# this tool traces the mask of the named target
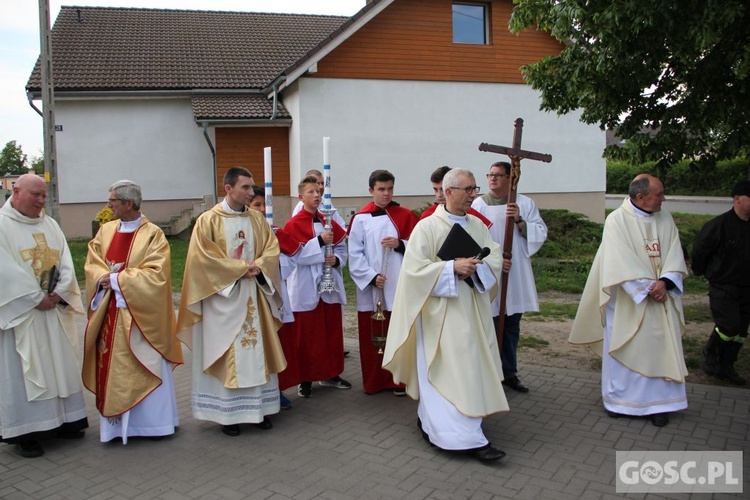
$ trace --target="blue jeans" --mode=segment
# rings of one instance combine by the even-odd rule
[[[523,313],[517,313],[505,317],[502,343],[500,353],[504,378],[507,380],[517,376],[517,350],[520,334],[520,323]],[[499,316],[494,316],[493,320],[497,332]]]

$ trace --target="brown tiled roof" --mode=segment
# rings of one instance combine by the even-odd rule
[[[221,120],[244,119],[266,119],[273,114],[273,101],[262,94],[243,95],[195,95],[191,98],[193,113],[197,120]],[[276,118],[290,118],[290,114],[279,101],[277,109]]]
[[[103,90],[261,89],[267,87],[286,68],[294,64],[350,18],[338,16],[121,8],[79,7],[62,7],[53,28],[53,65],[56,91]],[[26,87],[37,91],[42,84],[38,62]]]

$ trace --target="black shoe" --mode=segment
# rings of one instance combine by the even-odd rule
[[[609,417],[612,418],[616,419],[622,417],[628,417],[628,415],[623,414],[615,412],[605,409],[606,412]]]
[[[63,439],[81,439],[85,437],[85,430],[80,430],[60,429],[57,433],[57,437]]]
[[[338,376],[335,377],[328,380],[319,381],[319,385],[323,387],[331,387],[339,389],[351,389],[352,385],[347,381]]]
[[[33,458],[40,457],[44,455],[44,451],[38,441],[34,440],[28,440],[16,443],[16,448],[18,452],[22,457],[27,458]]]
[[[669,413],[659,413],[650,415],[650,418],[653,425],[658,427],[662,427],[666,426],[669,422]]]
[[[271,421],[268,417],[264,417],[262,422],[252,424],[257,428],[263,430],[269,430],[273,428],[273,425]]]
[[[397,397],[401,397],[406,396],[406,388],[397,388],[393,390],[393,395]]]
[[[312,389],[311,391],[312,383],[313,382],[302,382],[298,385],[298,389],[297,393],[299,397],[304,398],[310,398],[312,394]]]
[[[241,433],[240,426],[237,424],[234,424],[230,425],[222,425],[222,432],[226,435],[231,437],[235,437],[240,435]]]
[[[746,385],[746,380],[738,374],[735,370],[733,366],[723,366],[719,368],[719,371],[715,375],[716,377],[733,385],[742,386]]]
[[[350,351],[344,351],[344,358],[348,357],[350,353]]]
[[[467,451],[467,454],[471,457],[483,462],[495,461],[504,458],[506,453],[493,447],[489,443],[483,447],[470,450]]]
[[[516,376],[502,381],[502,384],[518,392],[523,393],[528,393],[529,389],[520,382],[519,378]]]
[[[418,428],[419,429],[422,436],[425,441],[430,444],[431,448],[436,446],[430,441],[429,437],[422,427],[421,420],[418,416],[417,424]]]

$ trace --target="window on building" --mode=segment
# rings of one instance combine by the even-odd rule
[[[453,11],[453,42],[465,44],[488,44],[488,15],[487,17],[488,8],[486,4],[466,3],[453,3],[452,7]]]

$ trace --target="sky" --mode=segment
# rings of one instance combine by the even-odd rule
[[[42,118],[29,105],[25,91],[25,86],[40,52],[38,0],[0,0],[0,99],[0,150],[10,141],[15,140],[29,159],[43,155]],[[49,0],[50,22],[52,26],[62,6],[135,7],[198,10],[296,13],[306,14],[353,15],[365,5],[366,0],[148,0]],[[36,106],[41,108],[41,101],[35,101]]]

